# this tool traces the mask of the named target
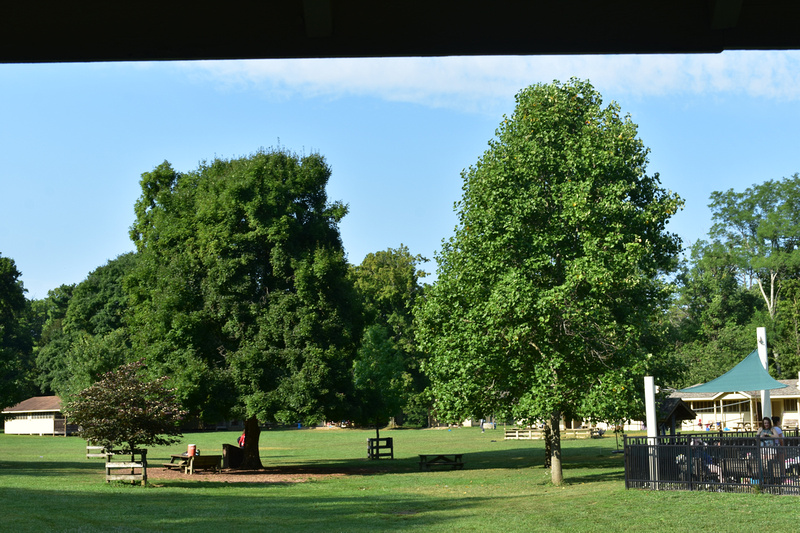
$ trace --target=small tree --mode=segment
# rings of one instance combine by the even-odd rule
[[[400,410],[402,403],[405,377],[402,354],[388,334],[385,328],[379,325],[372,325],[365,331],[361,346],[353,366],[354,385],[358,408],[354,418],[361,423],[374,424],[376,432],[376,438],[380,438],[379,429],[381,424],[386,424],[392,416]]]
[[[124,365],[103,375],[99,381],[79,393],[75,398],[68,402],[65,410],[68,417],[80,426],[80,436],[109,449],[117,447],[132,454],[134,450],[143,445],[168,445],[177,442],[182,435],[179,430],[179,424],[185,414],[176,399],[172,390],[164,386],[165,377],[149,381],[145,374],[146,367],[142,360]]]

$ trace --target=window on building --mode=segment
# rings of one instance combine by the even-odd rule
[[[740,412],[740,402],[737,400],[728,400],[723,402],[723,412],[730,413],[736,413]]]
[[[699,414],[702,413],[709,413],[709,412],[713,413],[714,409],[714,402],[710,401],[695,401],[691,403],[691,405],[693,410]]]

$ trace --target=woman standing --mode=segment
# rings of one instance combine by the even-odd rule
[[[771,447],[776,445],[775,440],[778,436],[777,432],[775,430],[769,417],[764,417],[762,420],[761,427],[756,435],[760,439],[760,445],[763,447]]]

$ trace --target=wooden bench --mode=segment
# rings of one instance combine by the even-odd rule
[[[445,466],[451,469],[463,469],[464,463],[462,458],[464,454],[419,454],[419,462],[420,470],[430,470],[432,466]]]
[[[188,463],[184,468],[185,473],[192,475],[195,471],[195,470],[210,469],[218,473],[222,457],[221,455],[196,455],[189,458]]]
[[[393,437],[387,438],[367,438],[368,446],[368,459],[372,460],[375,459],[379,459],[383,457],[387,457],[394,460],[393,447]]]
[[[106,474],[106,483],[113,481],[130,481],[133,483],[139,481],[143,487],[147,484],[147,466],[146,449],[121,452],[123,451],[106,450],[107,457],[105,466]],[[113,456],[125,456],[129,460],[119,461],[113,461]],[[136,455],[140,455],[140,460],[135,460]],[[127,473],[119,473],[120,470],[125,470]]]

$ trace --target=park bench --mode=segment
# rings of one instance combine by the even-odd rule
[[[393,438],[389,437],[389,438],[367,438],[368,446],[368,459],[379,459],[383,457],[387,457],[394,460],[393,447]]]
[[[184,468],[184,471],[189,474],[193,474],[197,470],[210,469],[218,473],[222,457],[221,455],[196,455],[189,458],[188,463]]]
[[[438,466],[448,467],[451,469],[463,469],[464,463],[462,458],[464,454],[419,454],[419,462],[420,470],[430,470],[433,466],[440,467]]]

